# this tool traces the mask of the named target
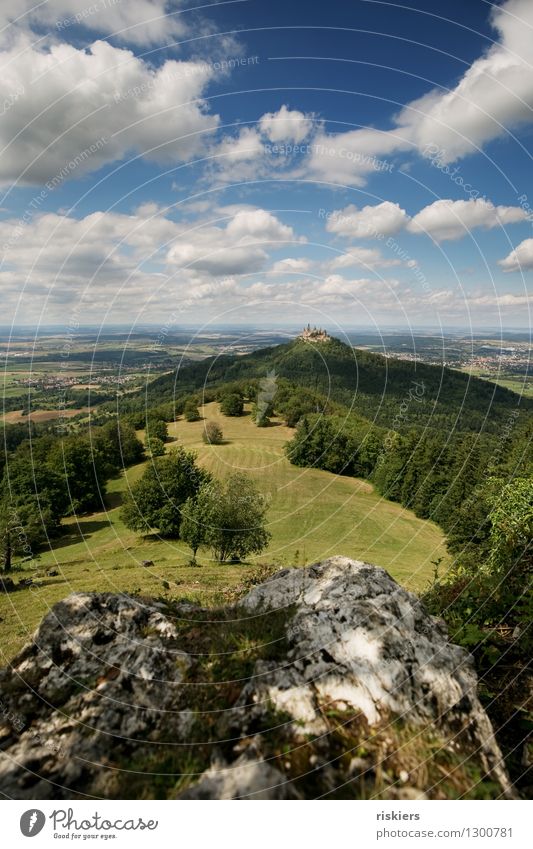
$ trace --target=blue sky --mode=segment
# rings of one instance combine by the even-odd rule
[[[0,283],[5,320],[21,324],[154,324],[162,326],[237,324],[280,327],[308,321],[334,328],[403,326],[528,327],[533,259],[532,110],[533,102],[533,2],[512,0],[495,5],[479,0],[443,4],[332,0],[326,4],[254,0],[206,5],[160,0],[49,0],[36,6],[26,0],[4,0],[0,12],[0,193]]]

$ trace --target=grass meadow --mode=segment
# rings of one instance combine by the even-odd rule
[[[434,523],[418,519],[412,512],[381,497],[367,481],[291,466],[282,449],[294,432],[274,418],[270,427],[256,428],[248,411],[241,418],[222,417],[215,402],[200,409],[204,420],[190,424],[182,420],[170,424],[168,450],[178,443],[197,452],[199,463],[220,478],[237,469],[253,477],[268,502],[268,522],[272,538],[268,549],[245,564],[221,565],[210,560],[208,551],[199,551],[199,567],[190,567],[190,549],[179,540],[162,540],[155,534],[143,537],[126,528],[119,517],[124,493],[141,475],[146,464],[139,464],[109,483],[105,511],[64,521],[64,532],[49,550],[40,552],[36,564],[23,564],[23,570],[14,574],[15,581],[23,577],[33,577],[36,585],[0,597],[0,643],[5,662],[28,640],[43,616],[54,603],[74,591],[110,591],[177,599],[184,598],[214,606],[227,600],[260,565],[302,566],[338,553],[385,567],[400,583],[414,590],[426,587],[433,573],[433,561],[447,558],[443,534]],[[205,420],[218,420],[224,434],[224,444],[212,447],[201,442]],[[142,566],[144,560],[154,561],[152,566]],[[50,571],[58,571],[56,576],[45,575]]]

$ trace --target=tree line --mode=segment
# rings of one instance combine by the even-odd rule
[[[81,431],[60,436],[50,432],[28,438],[23,428],[12,432],[4,428],[5,439],[2,453],[2,474],[0,508],[0,542],[4,571],[10,571],[13,555],[31,556],[38,547],[59,533],[61,519],[67,515],[92,512],[103,509],[107,482],[123,468],[138,462],[144,457],[144,448],[131,425],[115,419],[85,432]]]

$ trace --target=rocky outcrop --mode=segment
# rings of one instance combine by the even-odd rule
[[[204,611],[187,604],[157,605],[147,600],[108,594],[76,594],[59,603],[43,621],[33,641],[0,676],[1,722],[0,792],[15,798],[137,797],[264,799],[335,798],[513,798],[513,793],[491,725],[476,696],[476,676],[466,651],[449,643],[444,625],[426,613],[418,598],[399,586],[385,570],[339,556],[307,568],[284,570],[253,589],[232,610]]]

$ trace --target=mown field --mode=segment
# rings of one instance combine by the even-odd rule
[[[205,419],[218,420],[224,432],[225,444],[206,447],[201,438],[205,422],[188,423],[181,420],[169,425],[170,440],[167,451],[179,443],[198,452],[198,461],[220,478],[236,469],[252,476],[269,503],[268,518],[272,539],[268,549],[245,564],[221,565],[210,561],[208,552],[200,552],[198,569],[189,565],[190,550],[180,541],[158,539],[157,535],[142,537],[124,527],[119,515],[124,492],[141,476],[145,464],[137,465],[109,484],[106,511],[65,521],[65,532],[49,551],[40,553],[37,567],[29,565],[12,577],[35,577],[35,586],[0,597],[0,649],[7,660],[22,646],[51,605],[73,591],[107,591],[196,600],[203,604],[221,604],[262,564],[298,567],[338,553],[386,567],[397,580],[415,590],[427,586],[433,571],[432,561],[446,557],[443,534],[435,524],[417,518],[409,510],[381,498],[367,481],[337,476],[320,470],[295,468],[285,457],[282,448],[293,432],[274,418],[270,427],[257,429],[248,413],[240,418],[225,418],[214,403],[200,409]],[[142,567],[142,560],[153,560],[153,566]],[[46,576],[49,570],[57,570],[57,576]]]
[[[470,368],[466,368],[461,371],[508,389],[522,396],[533,398],[533,381],[529,375],[524,375],[505,373],[499,375],[489,374],[480,369]]]

